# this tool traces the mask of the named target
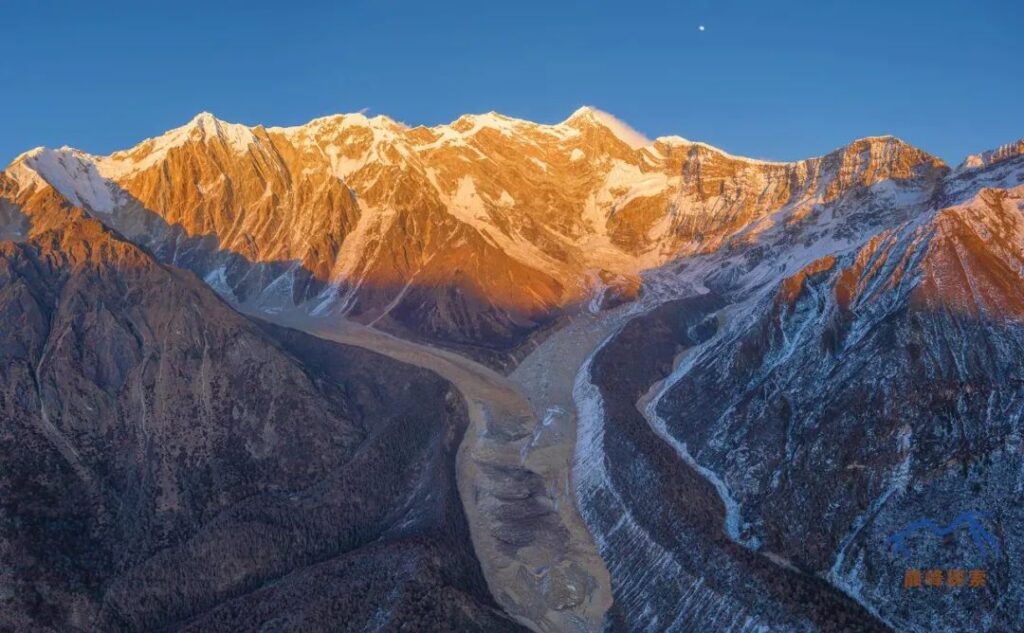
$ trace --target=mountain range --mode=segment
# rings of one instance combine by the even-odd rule
[[[676,136],[649,140],[608,114],[586,106],[554,126],[489,114],[464,116],[447,125],[410,127],[382,116],[337,115],[289,128],[237,125],[203,112],[184,126],[105,157],[65,148],[29,150],[0,173],[1,454],[0,574],[0,626],[12,630],[160,630],[911,631],[1014,630],[1024,619],[1024,585],[1014,572],[1022,551],[1024,484],[1024,140],[969,157],[956,168],[892,136],[862,138],[821,157],[786,163],[744,158]],[[913,561],[893,555],[888,536],[923,516],[943,524],[969,509],[983,512],[1000,546],[996,554],[972,552],[969,538],[915,542]],[[906,587],[910,569],[983,569],[984,587]]]

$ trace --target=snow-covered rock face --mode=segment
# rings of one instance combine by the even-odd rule
[[[99,173],[93,156],[65,147],[58,150],[37,148],[19,157],[10,172],[21,187],[44,186],[49,185],[56,189],[70,204],[103,214],[109,214],[121,203],[116,194],[117,186]]]
[[[635,149],[640,149],[651,144],[650,140],[624,122],[604,111],[588,106],[583,106],[576,111],[567,119],[566,124],[573,127],[581,127],[585,128],[596,124],[609,130],[617,139]]]
[[[1010,159],[1024,154],[1024,138],[1017,141],[999,147],[999,148],[968,156],[958,168],[958,171],[966,171],[986,167],[1002,161]]]
[[[670,445],[686,447],[679,461],[692,457],[712,482],[720,482],[733,509],[723,515],[723,528],[747,548],[828,581],[898,631],[1011,630],[1024,618],[1024,585],[1015,570],[1022,555],[1024,458],[1020,440],[1024,418],[1024,219],[1024,184],[997,191],[980,184],[1007,176],[979,173],[973,187],[957,181],[945,197],[961,200],[957,205],[928,212],[878,233],[857,249],[824,255],[756,295],[739,289],[727,299],[744,307],[719,311],[717,335],[683,355],[651,401],[652,426],[667,433]],[[987,513],[986,526],[997,538],[998,554],[977,551],[966,530],[939,544],[920,536],[912,560],[894,556],[889,536],[922,517],[944,525],[966,510]],[[986,569],[989,583],[981,590],[908,590],[903,587],[906,568]],[[1024,165],[1003,165],[1013,173]]]
[[[792,163],[773,163],[734,157],[706,145],[669,136],[652,142],[605,112],[583,107],[560,124],[543,125],[491,113],[464,116],[447,125],[411,128],[382,116],[336,115],[291,128],[250,127],[227,123],[203,112],[184,126],[103,158],[68,149],[36,150],[19,158],[7,171],[27,193],[50,184],[72,204],[86,208],[123,233],[206,278],[212,274],[235,300],[276,309],[290,305],[349,318],[437,342],[480,348],[482,357],[503,365],[531,334],[562,312],[594,305],[596,271],[628,277],[688,254],[713,252],[738,231],[767,226],[781,209],[807,214],[883,182],[902,182],[926,192],[946,168],[938,160],[891,137],[863,139],[823,157]]]

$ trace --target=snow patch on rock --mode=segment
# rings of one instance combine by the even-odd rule
[[[53,187],[72,204],[94,212],[111,213],[119,203],[120,196],[115,185],[101,175],[94,162],[96,158],[68,147],[57,149],[39,148],[22,156],[21,160],[9,171],[22,188],[44,181]]]

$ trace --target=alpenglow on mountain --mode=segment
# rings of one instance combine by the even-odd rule
[[[29,150],[0,173],[0,429],[0,599],[0,630],[85,631],[694,631],[709,632],[1014,631],[1024,619],[1024,584],[1016,571],[1024,548],[1024,140],[969,157],[956,169],[892,136],[863,138],[820,157],[789,163],[743,158],[676,136],[648,140],[604,111],[583,107],[560,124],[544,125],[488,113],[433,127],[409,127],[382,116],[337,115],[293,127],[247,127],[200,114],[186,125],[105,157],[70,148]],[[943,527],[963,512],[973,512],[998,546],[979,551],[965,530],[915,536],[908,551],[893,552],[890,536],[925,519]]]

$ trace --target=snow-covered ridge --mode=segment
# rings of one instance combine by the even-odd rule
[[[134,147],[94,158],[101,173],[115,179],[147,169],[160,162],[170,150],[192,141],[221,141],[234,152],[245,153],[254,145],[261,146],[263,132],[315,144],[334,143],[349,130],[368,129],[373,133],[374,142],[394,143],[414,151],[431,149],[447,144],[464,145],[481,130],[493,130],[510,137],[542,136],[576,160],[582,158],[573,142],[587,126],[601,126],[634,151],[648,153],[656,159],[664,153],[658,146],[699,148],[726,158],[755,165],[791,165],[813,161],[820,157],[794,161],[777,161],[733,155],[712,145],[674,135],[660,136],[653,141],[612,115],[591,106],[583,106],[563,121],[552,124],[538,123],[493,112],[464,115],[447,124],[411,127],[384,115],[369,117],[363,112],[322,116],[301,125],[281,127],[248,126],[224,121],[207,112],[201,112],[184,125],[143,141]],[[986,164],[1024,151],[1024,140],[995,150],[970,157],[965,164]],[[830,153],[863,143],[901,141],[891,136],[869,136],[854,141]],[[429,132],[430,141],[423,141],[423,131]],[[24,154],[15,159],[15,164],[24,158]]]
[[[746,157],[734,155],[712,145],[697,141],[692,141],[676,135],[657,137],[654,142],[666,145],[670,147],[698,147],[711,152],[716,153],[728,159],[755,164],[786,166],[793,163],[783,161],[776,161]]]
[[[271,133],[279,133],[291,136],[331,129],[362,128],[369,128],[397,132],[408,129],[406,125],[384,115],[378,115],[368,118],[364,112],[346,114],[335,114],[315,118],[304,124],[292,126],[273,126],[265,129]]]
[[[1024,155],[1024,138],[1014,142],[1006,144],[994,149],[975,154],[969,155],[957,169],[957,172],[961,172],[974,169],[980,169],[1017,156]]]
[[[595,123],[606,128],[620,140],[634,149],[640,149],[651,144],[649,139],[619,119],[608,113],[590,106],[584,106],[575,111],[569,118],[560,125],[569,126],[583,122],[590,123]]]
[[[108,178],[118,178],[156,165],[173,149],[184,145],[190,141],[208,141],[220,140],[235,152],[243,153],[257,141],[253,129],[244,125],[225,122],[217,118],[208,112],[201,112],[183,126],[171,130],[157,137],[147,139],[133,148],[115,152],[106,157],[97,157],[96,162],[100,172]]]
[[[71,204],[104,213],[111,213],[120,202],[118,190],[99,171],[96,165],[97,157],[79,151],[66,146],[58,149],[36,148],[19,156],[8,172],[22,190],[30,187],[51,185]]]

